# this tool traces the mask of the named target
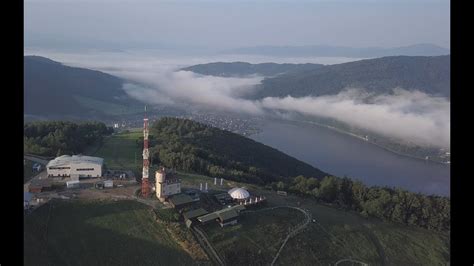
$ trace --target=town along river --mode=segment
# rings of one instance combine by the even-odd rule
[[[373,185],[403,188],[413,192],[420,192],[424,194],[432,194],[450,196],[450,166],[443,164],[412,158],[391,152],[358,138],[321,126],[304,123],[296,123],[277,120],[267,120],[261,126],[261,132],[251,136],[252,139],[277,149],[311,165],[325,172],[341,177],[345,176],[360,180],[367,185]]]

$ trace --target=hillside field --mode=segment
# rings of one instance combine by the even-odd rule
[[[148,206],[132,201],[93,201],[77,200],[67,201],[53,200],[26,216],[24,222],[24,265],[194,265],[192,258],[170,237],[165,227],[155,222],[153,212]]]
[[[114,134],[111,136],[105,138],[102,145],[95,153],[90,155],[101,157],[104,158],[104,163],[108,168],[117,169],[126,169],[133,170],[137,171],[142,165],[142,148],[138,146],[136,141],[142,136],[142,131],[133,131],[131,132]]]
[[[220,189],[225,190],[235,186],[246,187],[251,194],[265,196],[268,200],[265,208],[280,206],[296,206],[307,210],[316,221],[310,223],[305,230],[289,240],[278,259],[276,265],[333,265],[340,260],[350,258],[373,265],[446,265],[450,260],[450,240],[449,233],[428,230],[421,228],[388,222],[373,218],[366,218],[355,212],[340,209],[320,203],[313,199],[300,197],[295,195],[279,196],[274,191],[266,190],[257,186],[225,180],[223,185],[213,186],[214,178],[193,174],[179,173],[184,185],[199,189],[199,183],[208,183],[209,189]],[[232,227],[223,228],[213,223],[201,227],[221,257],[231,265],[247,265],[247,258],[235,254],[248,254],[254,265],[269,265],[284,239],[289,228],[304,219],[301,213],[285,209],[244,214],[239,217],[239,225]],[[350,265],[342,263],[339,265]]]

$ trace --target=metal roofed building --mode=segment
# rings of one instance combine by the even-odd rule
[[[202,208],[200,208],[198,209],[193,210],[183,213],[183,216],[187,227],[190,227],[192,223],[196,221],[197,219],[197,217],[202,216],[209,213],[209,212]]]
[[[226,205],[233,202],[233,198],[227,193],[222,193],[214,195],[214,196],[218,202],[222,205]]]
[[[103,159],[98,157],[85,156],[79,155],[63,155],[52,160],[46,165],[48,176],[50,177],[55,176],[70,177],[73,179],[84,177],[98,177],[102,176],[103,166]]]
[[[177,194],[173,195],[168,198],[168,202],[174,207],[172,208],[180,209],[188,206],[192,204],[192,203],[196,201],[190,196],[186,194]]]
[[[239,215],[240,211],[244,210],[246,206],[240,205],[236,205],[231,207],[225,208],[220,210],[197,218],[198,221],[204,224],[209,222],[212,221],[217,220],[221,226],[222,227],[228,225],[233,225],[237,223],[237,219]]]

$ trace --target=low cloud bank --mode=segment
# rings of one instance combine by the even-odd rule
[[[447,148],[450,144],[450,102],[444,98],[431,96],[419,91],[410,91],[399,89],[394,89],[393,94],[377,95],[371,94],[362,89],[348,89],[336,95],[331,95],[316,97],[310,97],[294,98],[290,96],[283,98],[265,98],[261,103],[264,108],[298,112],[303,114],[331,118],[358,127],[370,130],[383,135],[413,142],[425,146],[433,146]]]
[[[67,64],[99,70],[131,81],[122,88],[132,97],[149,104],[189,106],[195,106],[216,111],[227,111],[258,115],[264,115],[268,113],[278,113],[282,115],[287,115],[295,112],[307,115],[334,119],[351,125],[369,130],[386,136],[408,141],[421,145],[447,148],[450,144],[450,103],[448,99],[433,96],[417,91],[408,91],[397,87],[392,94],[376,95],[368,92],[363,89],[349,88],[336,95],[295,98],[290,96],[281,98],[268,97],[257,101],[247,100],[242,97],[254,92],[262,77],[255,76],[243,78],[228,78],[199,75],[188,71],[179,71],[183,66],[183,59],[173,60],[133,54],[89,54],[85,55],[63,54],[44,54],[46,56]],[[220,61],[213,58],[213,60],[196,62],[201,63]],[[193,64],[195,60],[189,59]]]

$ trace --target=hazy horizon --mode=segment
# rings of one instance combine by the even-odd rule
[[[298,46],[321,45],[340,46],[360,48],[365,47],[400,47],[423,43],[427,43],[450,49],[450,10],[449,1],[274,1],[234,1],[179,1],[175,2],[165,1],[82,1],[78,0],[60,1],[38,1],[30,0],[25,2],[25,46],[58,49],[102,48],[113,49],[148,48],[169,49],[183,51],[217,51],[236,48],[260,46]]]

